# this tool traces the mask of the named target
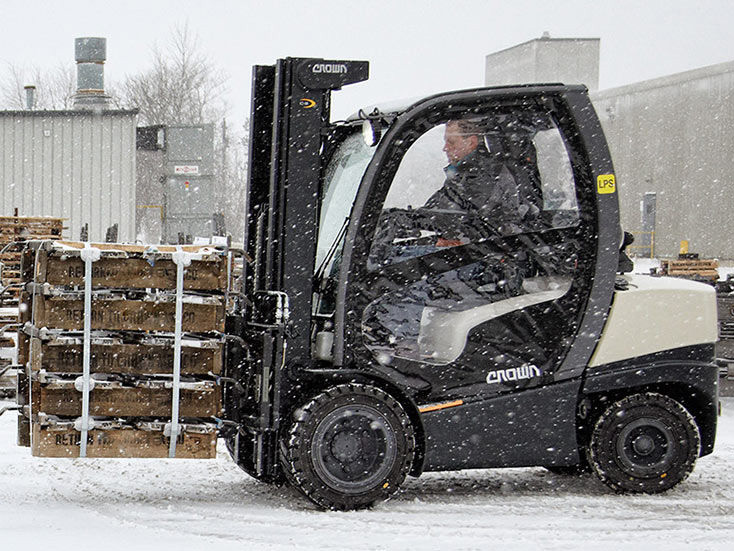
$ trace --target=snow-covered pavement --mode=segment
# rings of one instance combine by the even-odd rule
[[[15,447],[15,413],[0,416],[0,540],[2,548],[53,551],[99,549],[106,551],[170,550],[329,549],[594,549],[697,550],[732,549],[734,538],[734,398],[724,398],[715,454],[701,459],[690,479],[666,494],[654,496],[614,495],[591,475],[572,477],[554,475],[540,468],[432,473],[406,482],[405,489],[392,500],[367,511],[340,513],[317,511],[292,491],[263,485],[246,476],[232,462],[221,444],[217,460],[44,459],[31,457],[29,449]]]

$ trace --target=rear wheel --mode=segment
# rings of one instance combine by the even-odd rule
[[[615,403],[600,416],[593,431],[589,448],[589,462],[600,479],[615,490],[648,493],[657,493],[666,491],[685,479],[691,472],[699,453],[700,439],[698,428],[690,413],[678,402],[661,394],[647,393],[629,396]]]
[[[287,478],[312,501],[323,508],[342,510],[362,508],[389,497],[397,490],[409,471],[414,455],[414,433],[410,420],[401,405],[393,398],[376,387],[358,384],[346,384],[331,388],[314,397],[308,404],[296,411],[293,423],[282,448],[281,462]]]

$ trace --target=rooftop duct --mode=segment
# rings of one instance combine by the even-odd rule
[[[26,110],[33,110],[35,107],[35,97],[36,87],[33,85],[25,85],[24,89],[26,93]]]
[[[106,39],[97,37],[75,38],[75,57],[77,64],[77,91],[73,98],[73,108],[81,110],[100,110],[108,108],[110,97],[104,93],[104,63],[106,59]]]

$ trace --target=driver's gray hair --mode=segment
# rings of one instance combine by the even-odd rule
[[[467,119],[452,119],[447,121],[447,126],[452,123],[457,125],[459,129],[461,135],[467,136],[471,136],[475,135],[478,136],[482,134],[482,130],[477,122],[473,120]]]

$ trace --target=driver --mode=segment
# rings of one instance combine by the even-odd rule
[[[443,149],[450,163],[444,169],[446,176],[443,186],[426,201],[424,208],[438,210],[458,211],[467,214],[471,217],[478,216],[500,234],[517,233],[520,214],[517,182],[499,154],[490,153],[480,137],[481,132],[476,123],[470,120],[451,120],[446,123]]]

